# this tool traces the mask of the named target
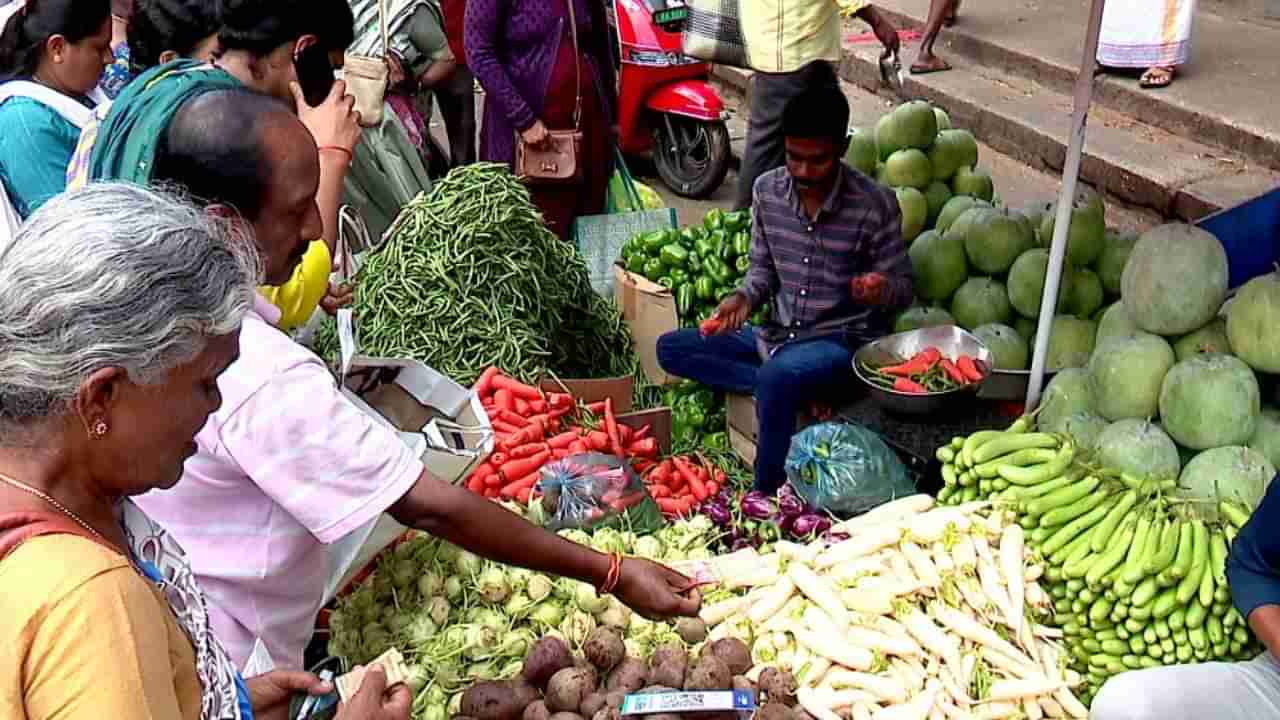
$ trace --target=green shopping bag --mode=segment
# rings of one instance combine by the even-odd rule
[[[606,214],[615,214],[627,212],[641,211],[646,209],[636,187],[636,183],[631,175],[619,150],[615,148],[615,170],[610,180],[606,200]]]
[[[602,296],[610,298],[614,297],[614,278],[613,267],[627,241],[639,234],[656,230],[674,229],[678,224],[674,208],[647,209],[619,150],[615,146],[615,171],[609,183],[605,214],[579,217],[575,220],[572,234],[575,244],[587,265],[593,289]]]

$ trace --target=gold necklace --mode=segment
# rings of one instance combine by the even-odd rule
[[[104,536],[80,517],[51,496],[26,484],[0,473],[0,481],[40,498],[75,522],[87,531],[101,540],[107,542]]]

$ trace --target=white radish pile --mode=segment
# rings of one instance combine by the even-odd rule
[[[837,527],[851,537],[832,546],[778,543],[774,554],[757,557],[758,565],[781,568],[778,572],[756,573],[751,583],[735,582],[737,595],[705,606],[701,617],[711,628],[710,637],[736,636],[751,644],[754,666],[747,676],[754,680],[768,666],[792,671],[800,683],[799,704],[818,720],[920,720],[976,718],[1087,718],[1088,712],[1073,692],[1085,679],[1067,668],[1061,632],[1037,623],[1051,613],[1050,598],[1038,583],[1043,570],[1037,557],[1024,546],[1022,528],[988,503],[978,502],[952,507],[935,507],[931,496],[917,495],[891,502]]]

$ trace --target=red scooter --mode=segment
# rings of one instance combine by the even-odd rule
[[[682,55],[681,32],[688,9],[678,0],[612,0],[613,16],[619,47],[618,97],[619,143],[624,155],[641,155],[651,151],[659,178],[678,195],[702,199],[715,191],[722,183],[729,167],[730,145],[725,104],[710,82],[711,64]]]

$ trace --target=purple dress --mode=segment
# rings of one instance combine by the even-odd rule
[[[514,163],[515,133],[526,129],[544,115],[544,105],[562,37],[568,39],[563,26],[566,15],[562,5],[570,0],[466,0],[464,41],[467,55],[466,62],[486,92],[479,156],[485,161]],[[593,80],[606,118],[613,118],[615,86],[610,34],[605,26],[602,0],[572,0],[575,4],[580,47],[593,71]]]

